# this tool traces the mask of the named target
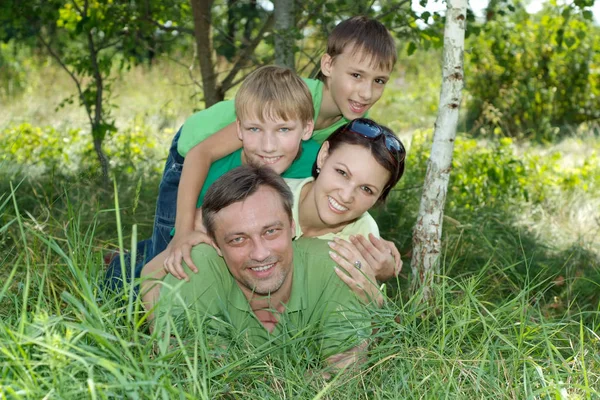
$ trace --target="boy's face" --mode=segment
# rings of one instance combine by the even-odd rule
[[[269,167],[279,174],[283,173],[294,161],[299,151],[301,140],[307,140],[311,137],[313,128],[313,121],[287,120],[264,118],[264,123],[256,116],[252,116],[242,121],[238,119],[237,124],[239,138],[242,142],[242,163]]]
[[[334,103],[339,109],[342,115],[349,120],[363,117],[373,104],[379,100],[388,81],[391,71],[387,69],[381,69],[373,59],[362,51],[354,51],[353,46],[347,46],[343,53],[333,59],[327,54],[323,55],[321,62],[322,73],[327,77],[328,88]]]

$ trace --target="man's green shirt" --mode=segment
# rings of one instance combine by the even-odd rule
[[[198,245],[193,248],[191,255],[200,272],[196,274],[187,269],[190,282],[182,282],[170,275],[165,278],[161,293],[159,307],[159,323],[164,323],[169,316],[180,322],[199,316],[204,325],[216,330],[220,336],[245,339],[255,347],[270,342],[287,341],[299,335],[304,336],[314,334],[323,358],[348,350],[366,339],[370,334],[370,321],[359,300],[334,272],[334,264],[328,255],[327,241],[303,238],[294,242],[294,265],[291,297],[273,332],[269,333],[255,316],[246,298],[228,269],[223,259],[209,245]]]

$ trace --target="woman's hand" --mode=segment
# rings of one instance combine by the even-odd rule
[[[196,245],[202,243],[206,243],[214,246],[212,240],[205,232],[199,231],[193,231],[185,235],[186,236],[176,242],[173,238],[171,245],[169,245],[171,248],[164,262],[164,268],[166,272],[171,274],[178,279],[183,279],[188,280],[188,277],[184,270],[181,262],[182,258],[188,266],[194,273],[198,273],[198,269],[193,262],[191,258],[191,248]]]
[[[399,252],[394,243],[377,237],[370,233],[368,241],[364,236],[360,235],[351,236],[350,241],[358,250],[363,258],[368,262],[373,270],[378,281],[386,281],[398,275],[402,268],[402,260]]]
[[[363,257],[355,245],[345,240],[336,238],[328,243],[333,251],[330,251],[330,256],[340,268],[336,268],[336,273],[359,297],[366,304],[376,302],[378,306],[382,306],[384,298],[377,286],[377,280],[373,269],[369,262]]]

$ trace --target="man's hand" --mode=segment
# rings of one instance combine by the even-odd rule
[[[335,251],[330,251],[330,256],[340,268],[336,268],[336,273],[340,279],[350,287],[366,305],[374,301],[380,307],[383,303],[384,299],[382,294],[377,285],[377,280],[374,270],[371,265],[361,254],[355,245],[343,239],[336,238],[329,242],[329,246]]]
[[[187,233],[183,233],[180,238],[177,232],[167,249],[167,255],[163,265],[166,272],[171,274],[178,279],[184,279],[188,282],[189,278],[182,267],[182,258],[194,273],[198,273],[198,269],[193,262],[191,256],[191,248],[196,245],[202,243],[213,245],[213,243],[209,236],[204,232],[200,231],[194,231]]]

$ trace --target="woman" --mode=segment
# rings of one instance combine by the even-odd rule
[[[336,268],[337,275],[365,300],[383,300],[375,284],[376,280],[385,281],[398,273],[401,266],[401,259],[393,243],[378,239],[379,231],[376,223],[367,211],[377,203],[383,203],[404,172],[405,148],[389,129],[365,118],[353,121],[335,131],[322,145],[313,169],[313,177],[302,180],[286,180],[294,193],[295,202],[293,215],[296,222],[296,237],[305,236],[330,240],[332,259],[350,275]]]
[[[380,239],[377,225],[367,211],[378,202],[384,202],[391,190],[404,173],[405,149],[399,139],[387,128],[365,118],[359,118],[337,129],[322,145],[313,168],[313,176],[305,179],[285,179],[294,194],[293,216],[296,223],[296,238],[303,236],[319,238],[330,241],[332,259],[348,273],[336,269],[337,275],[367,302],[374,301],[381,303],[383,298],[376,285],[376,280],[386,280],[398,273],[402,265],[399,253],[393,243]],[[166,272],[159,266],[148,264],[142,271],[142,277],[160,279],[168,272],[180,279],[188,278],[182,269],[168,268]],[[150,279],[142,282],[143,299],[147,309],[151,309],[158,297],[159,289]],[[197,235],[207,243],[212,243],[203,230],[199,211],[196,218]]]

